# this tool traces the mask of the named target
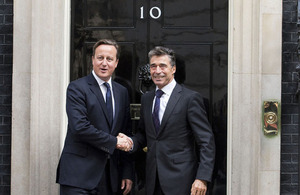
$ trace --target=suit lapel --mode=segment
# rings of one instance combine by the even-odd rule
[[[87,77],[87,81],[89,85],[91,90],[95,95],[96,96],[101,107],[103,111],[108,124],[109,124],[108,115],[108,114],[106,106],[103,95],[99,86],[96,80],[92,74],[89,74]]]
[[[167,104],[163,117],[161,123],[160,129],[158,135],[161,133],[165,126],[168,119],[172,113],[172,112],[181,96],[182,87],[180,85],[176,84],[175,88],[174,88],[172,93]]]
[[[145,120],[150,119],[151,119],[151,123],[150,121],[151,126],[150,129],[152,129],[152,130],[155,136],[156,134],[156,132],[155,127],[153,122],[152,113],[153,102],[155,94],[155,91],[150,91],[145,98],[146,98],[144,102],[145,106],[143,106],[145,110]]]

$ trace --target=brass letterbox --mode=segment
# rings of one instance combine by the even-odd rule
[[[140,110],[141,104],[130,104],[130,110],[131,120],[139,120],[140,118]]]

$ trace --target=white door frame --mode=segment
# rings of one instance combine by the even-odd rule
[[[13,83],[12,100],[12,140],[11,195],[26,194],[58,194],[58,186],[55,182],[56,168],[66,131],[65,92],[69,80],[70,54],[70,31],[71,23],[70,16],[71,0],[33,0],[29,1],[15,0],[14,5]],[[281,100],[281,64],[282,0],[229,0],[228,57],[228,96],[227,187],[227,194],[280,194],[280,135],[269,137],[264,136],[262,129],[262,101],[271,99]]]

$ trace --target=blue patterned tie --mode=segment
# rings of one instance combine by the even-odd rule
[[[153,120],[156,132],[157,134],[159,131],[160,126],[159,113],[160,103],[160,99],[164,92],[161,90],[157,90],[156,93],[156,97],[153,111],[152,116],[153,116]]]
[[[104,85],[105,85],[107,89],[106,96],[106,105],[108,113],[108,117],[110,125],[111,126],[112,126],[113,116],[112,98],[111,91],[109,83],[106,83],[105,81]]]

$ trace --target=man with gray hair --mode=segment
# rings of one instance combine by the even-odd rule
[[[149,52],[150,68],[151,77],[156,86],[156,90],[143,94],[141,102],[141,114],[139,126],[137,134],[131,139],[120,133],[119,137],[126,137],[133,152],[140,148],[147,146],[146,175],[146,191],[148,195],[205,195],[207,188],[207,182],[211,181],[214,164],[215,154],[215,147],[214,138],[211,127],[207,118],[207,115],[203,100],[199,93],[186,88],[175,81],[174,75],[176,71],[176,61],[174,51],[168,48],[162,47],[156,47]]]

